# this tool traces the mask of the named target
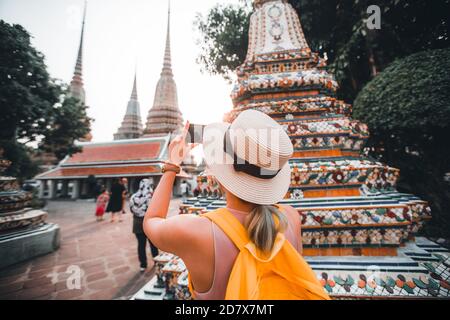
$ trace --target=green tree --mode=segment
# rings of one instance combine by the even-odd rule
[[[300,17],[306,38],[312,50],[327,55],[329,62],[329,69],[335,75],[341,87],[337,95],[351,103],[364,85],[396,58],[403,57],[423,50],[449,47],[450,23],[450,0],[419,1],[415,0],[290,0]],[[243,62],[248,44],[248,9],[251,1],[243,1],[237,6],[215,6],[206,17],[198,15],[196,23],[201,36],[200,45],[202,50],[198,59],[205,71],[215,74],[221,74],[228,77],[230,71]],[[366,9],[371,5],[378,5],[381,10],[381,30],[367,30],[366,20],[369,16]]]
[[[15,173],[22,177],[30,177],[34,171],[28,165],[32,165],[29,158],[30,146],[39,145],[40,149],[53,152],[60,159],[67,155],[79,150],[73,146],[74,140],[81,138],[88,133],[90,120],[86,115],[86,107],[72,98],[67,98],[67,88],[58,81],[52,79],[48,73],[43,54],[36,50],[31,44],[31,36],[21,25],[11,25],[1,20],[0,21],[0,145],[5,147],[5,157],[13,161],[13,165],[9,169],[9,173]],[[27,163],[27,169],[21,168]]]
[[[202,70],[214,75],[218,74],[222,75],[229,81],[230,75],[244,60],[247,52],[250,8],[243,0],[242,6],[228,5],[223,5],[219,4],[213,7],[205,18],[201,14],[197,14],[195,25],[200,32],[202,38],[196,42],[200,46],[201,52],[197,60],[203,67]]]
[[[399,190],[416,194],[430,202],[433,214],[433,226],[447,237],[450,233],[450,192],[449,185],[444,180],[444,175],[450,171],[450,143],[448,136],[450,129],[450,78],[448,74],[450,67],[450,48],[437,50],[428,50],[397,60],[366,85],[355,100],[353,116],[368,124],[372,133],[368,145],[373,156],[401,170],[401,177],[398,186]]]
[[[66,156],[81,151],[80,147],[75,145],[75,140],[82,138],[89,133],[89,129],[91,120],[87,115],[85,106],[77,99],[68,95],[68,89],[65,89],[61,98],[61,102],[56,104],[52,111],[52,113],[48,115],[47,122],[49,123],[44,137],[39,146],[41,150],[55,155],[58,160],[62,160]]]

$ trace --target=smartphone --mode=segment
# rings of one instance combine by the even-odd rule
[[[188,133],[186,137],[186,141],[187,143],[191,143],[202,144],[203,140],[203,136],[204,130],[206,126],[204,125],[194,124],[190,124],[188,131]]]

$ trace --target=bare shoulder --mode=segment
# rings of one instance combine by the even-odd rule
[[[173,217],[168,218],[165,222],[167,223],[167,228],[174,228],[173,233],[177,234],[181,238],[189,238],[192,240],[196,238],[202,237],[205,233],[209,231],[210,227],[210,223],[208,219],[197,215],[189,214],[182,215],[178,215]]]
[[[292,217],[298,217],[298,213],[297,209],[296,209],[291,206],[287,205],[283,205],[281,206],[283,209],[287,216]]]
[[[292,206],[286,205],[282,205],[282,209],[283,208],[286,215],[290,222],[294,224],[295,227],[299,227],[300,225],[300,216],[297,209],[293,208]]]

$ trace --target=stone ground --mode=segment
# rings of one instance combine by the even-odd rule
[[[92,201],[80,200],[75,202],[71,201],[50,201],[47,208],[49,216],[47,221],[58,224],[61,230],[61,244],[60,249],[53,253],[0,270],[0,300],[7,299],[83,299],[96,300],[127,299],[137,292],[154,275],[154,270],[149,247],[147,245],[147,251],[149,262],[149,268],[143,274],[139,270],[139,264],[137,254],[137,242],[132,230],[132,216],[128,210],[123,222],[110,223],[109,215],[105,215],[105,221],[96,222],[94,214],[95,203]],[[69,289],[67,285],[76,284],[73,276],[81,270],[80,288]],[[180,202],[179,198],[171,201],[170,214],[177,213]]]

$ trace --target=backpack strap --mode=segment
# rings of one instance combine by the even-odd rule
[[[225,208],[222,208],[217,210],[203,214],[202,216],[206,217],[217,225],[230,239],[236,246],[240,251],[250,242],[247,232],[244,226],[240,222],[230,211]]]

